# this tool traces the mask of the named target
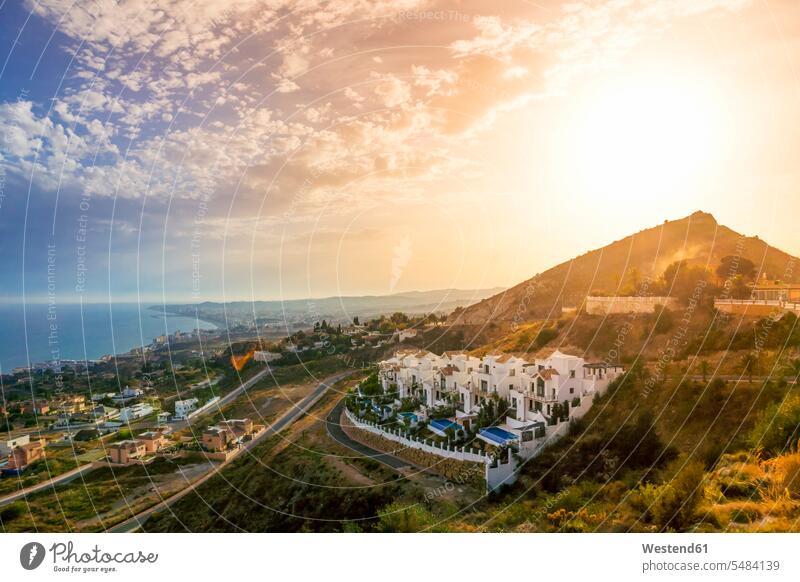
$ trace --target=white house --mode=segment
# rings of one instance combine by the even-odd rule
[[[30,435],[22,435],[12,439],[5,439],[0,442],[0,458],[4,458],[11,454],[13,450],[19,447],[30,443]]]
[[[253,361],[258,362],[268,363],[271,361],[281,358],[281,354],[265,351],[255,351],[253,355]]]
[[[440,356],[421,350],[403,350],[396,353],[394,357],[379,364],[380,378],[385,392],[396,393],[398,399],[418,398],[424,406],[430,407],[455,401],[458,416],[468,416],[477,412],[485,401],[495,395],[508,401],[514,412],[513,421],[525,423],[549,421],[557,411],[568,416],[570,408],[579,405],[582,399],[604,391],[610,382],[622,373],[622,367],[603,363],[587,363],[583,358],[556,351],[546,358],[529,361],[508,354],[492,354],[479,358],[456,352],[446,352]]]
[[[421,403],[416,413],[401,413],[402,423],[406,424],[406,414],[422,420],[429,417],[428,430],[442,437],[451,428],[470,430],[483,404],[494,397],[505,399],[509,404],[509,412],[492,426],[481,426],[474,436],[492,446],[496,454],[477,455],[477,461],[484,461],[487,490],[493,490],[503,484],[513,482],[520,466],[519,459],[530,459],[567,432],[570,423],[564,421],[582,417],[591,408],[594,395],[604,393],[610,383],[624,372],[621,366],[607,363],[589,363],[580,357],[556,351],[546,358],[530,361],[507,354],[490,354],[480,358],[457,352],[445,352],[441,357],[423,350],[403,350],[379,364],[379,377],[385,393],[394,395],[396,403],[405,398],[415,398]],[[419,448],[440,456],[475,462],[477,454],[464,448],[458,450],[429,447],[421,442],[356,419],[358,427],[377,433],[411,448]],[[438,404],[455,404],[455,418],[432,418],[430,414]]]
[[[175,411],[174,418],[177,420],[182,420],[188,417],[193,412],[197,410],[198,402],[197,397],[184,400],[177,400],[175,403]]]
[[[399,330],[395,330],[393,334],[392,339],[398,342],[402,342],[408,339],[413,338],[417,336],[417,330],[409,328],[410,329]]]
[[[144,390],[136,388],[132,389],[126,386],[124,390],[119,393],[112,396],[112,400],[116,402],[126,402],[138,398],[144,394]]]
[[[122,408],[119,413],[119,421],[124,422],[130,422],[136,419],[147,416],[153,412],[153,407],[148,404],[140,403],[128,407]]]

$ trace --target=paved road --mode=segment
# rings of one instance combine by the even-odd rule
[[[107,530],[108,532],[121,533],[128,533],[136,531],[152,514],[168,507],[201,485],[220,471],[228,464],[244,452],[257,445],[261,440],[278,432],[289,426],[305,414],[324,394],[332,385],[352,374],[356,371],[350,370],[330,377],[323,381],[309,394],[272,424],[258,437],[244,445],[237,454],[219,465],[213,470],[176,494],[158,503],[154,506]]]
[[[327,431],[330,437],[342,445],[365,457],[368,457],[380,462],[394,469],[398,469],[411,466],[409,462],[403,459],[370,447],[349,437],[342,428],[341,423],[341,419],[346,400],[342,399],[329,414],[326,420]]]
[[[732,374],[714,375],[710,373],[706,376],[705,381],[710,381],[714,379],[722,379],[726,381],[734,381],[749,382],[750,378],[748,374],[741,375],[737,374]],[[773,376],[753,375],[752,380],[753,383],[763,383],[769,380],[775,382],[779,381],[782,377],[778,376]],[[704,381],[702,374],[691,374],[686,377],[691,380]],[[784,377],[783,379],[789,384],[794,384],[796,383],[795,379]]]

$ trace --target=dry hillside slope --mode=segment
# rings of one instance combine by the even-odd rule
[[[454,322],[470,325],[482,325],[489,321],[521,321],[549,317],[558,317],[562,306],[579,306],[587,295],[593,292],[616,294],[647,278],[657,279],[668,265],[680,259],[715,270],[723,257],[737,255],[752,260],[759,272],[773,278],[795,282],[800,280],[800,260],[766,243],[758,237],[748,237],[718,223],[712,215],[704,212],[696,212],[689,216],[650,228],[560,264],[513,287],[454,314]]]

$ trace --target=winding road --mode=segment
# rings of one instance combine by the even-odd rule
[[[337,404],[329,414],[326,420],[327,431],[330,437],[335,441],[353,451],[382,463],[394,469],[407,468],[412,464],[403,459],[370,447],[349,437],[343,429],[341,425],[341,419],[345,404],[344,397]]]

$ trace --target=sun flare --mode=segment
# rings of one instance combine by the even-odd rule
[[[629,201],[641,196],[685,192],[700,171],[706,169],[719,137],[713,101],[707,93],[689,84],[664,83],[645,80],[605,89],[584,103],[569,134],[576,175],[585,193],[600,195],[617,202]]]

